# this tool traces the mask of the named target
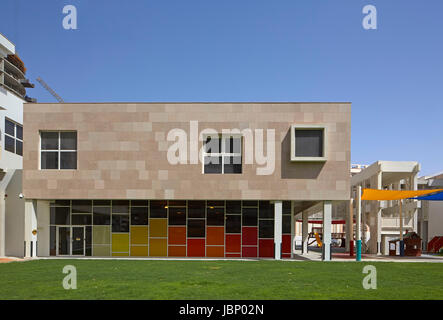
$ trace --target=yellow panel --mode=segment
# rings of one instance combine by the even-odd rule
[[[397,200],[415,197],[424,195],[436,192],[443,191],[443,189],[423,190],[416,191],[412,190],[402,190],[404,191],[396,190],[386,190],[368,189],[364,188],[361,200]]]
[[[151,237],[167,237],[167,219],[150,219],[149,222],[150,226],[150,232],[149,230],[150,236]]]
[[[129,252],[129,234],[127,233],[123,233],[125,234],[112,234],[112,252]]]
[[[110,244],[110,236],[111,232],[110,230],[110,226],[93,226],[93,244]]]
[[[147,256],[149,255],[148,250],[148,246],[131,246],[131,256]]]
[[[131,226],[131,245],[134,244],[143,244],[147,245],[148,243],[148,227],[146,226],[141,227],[139,226]]]
[[[111,246],[109,245],[93,245],[93,256],[110,256],[111,254]]]
[[[129,253],[112,253],[112,256],[129,256]]]
[[[152,256],[158,257],[163,256],[167,256],[167,239],[152,239],[151,237],[150,241],[149,250],[149,255]]]

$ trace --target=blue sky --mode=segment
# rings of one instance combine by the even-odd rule
[[[2,0],[2,18],[0,22],[0,32],[16,44],[18,52],[28,68],[27,76],[33,81],[40,75],[66,102],[143,101],[352,101],[352,163],[371,163],[377,160],[413,160],[422,163],[422,175],[443,171],[443,128],[443,1],[375,0],[222,0],[134,0],[126,1],[94,0],[48,1]],[[75,5],[78,11],[78,30],[66,30],[62,28],[63,7],[69,4]],[[369,4],[377,6],[378,30],[362,29],[362,8]],[[36,82],[36,88],[27,92],[41,102],[54,102],[53,98]]]

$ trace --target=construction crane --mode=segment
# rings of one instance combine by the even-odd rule
[[[46,82],[39,77],[35,80],[38,82],[56,99],[59,103],[64,103],[64,100],[50,87],[49,86]]]

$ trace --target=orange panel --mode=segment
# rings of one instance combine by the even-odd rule
[[[207,227],[206,244],[207,245],[224,245],[224,227]]]
[[[175,227],[169,227],[168,244],[173,245],[186,245],[186,227],[184,226],[177,227],[173,226]]]
[[[209,257],[224,257],[224,246],[207,246],[206,249],[206,256]]]
[[[149,222],[150,223],[149,228],[149,236],[152,237],[167,237],[167,233],[168,229],[167,227],[168,221],[167,219],[150,219]]]
[[[152,239],[151,237],[150,241],[149,250],[149,256],[159,257],[162,256],[167,256],[167,251],[168,247],[167,246],[167,239]]]
[[[169,246],[168,249],[168,256],[171,257],[186,257],[186,246]]]

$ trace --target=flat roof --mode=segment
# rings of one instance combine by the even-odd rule
[[[352,102],[293,102],[272,102],[266,101],[268,102],[256,101],[247,101],[241,102],[237,101],[233,102],[228,101],[226,102],[216,102],[218,101],[213,102],[209,101],[189,102],[170,102],[160,101],[156,102],[153,101],[149,102],[66,102],[62,103],[54,102],[48,102],[28,103],[25,104],[37,104],[35,105],[42,104],[352,104]]]

